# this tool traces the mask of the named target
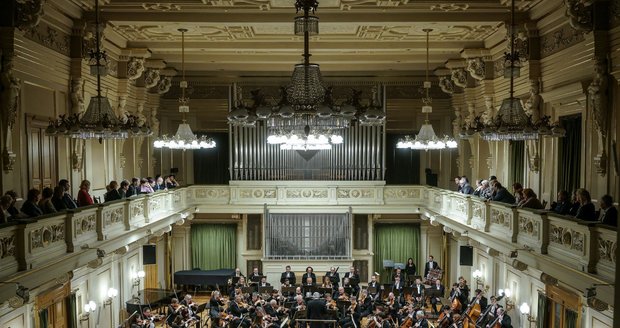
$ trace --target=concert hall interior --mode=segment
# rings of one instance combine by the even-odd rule
[[[366,328],[411,327],[620,328],[614,317],[618,258],[617,209],[620,196],[620,146],[620,0],[218,0],[2,0],[0,12],[0,327],[133,327],[340,327]]]

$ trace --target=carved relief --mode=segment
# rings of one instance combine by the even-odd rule
[[[240,198],[251,199],[256,199],[269,198],[271,199],[276,198],[276,190],[274,189],[241,189],[239,193],[240,197]]]
[[[159,70],[150,68],[144,71],[144,80],[145,86],[146,88],[150,88],[154,87],[159,83],[160,79],[160,75]]]
[[[145,69],[144,64],[144,60],[143,58],[131,57],[127,63],[127,78],[132,81],[137,79],[141,76]]]
[[[480,81],[480,80],[484,80],[486,76],[486,66],[484,61],[482,58],[478,57],[479,58],[472,58],[467,61],[467,70],[473,78]]]
[[[463,68],[459,68],[451,71],[451,78],[454,84],[459,87],[463,88],[467,87],[467,71]]]
[[[524,109],[527,114],[531,117],[532,122],[535,124],[540,121],[540,114],[543,108],[542,107],[544,103],[542,96],[540,94],[541,89],[540,85],[540,81],[537,79],[530,79],[530,96],[524,104]]]
[[[104,222],[104,226],[109,226],[113,224],[123,222],[124,210],[123,208],[118,208],[113,210],[104,212],[104,216],[103,218]]]
[[[481,119],[483,123],[487,125],[491,124],[494,116],[495,116],[495,112],[494,101],[493,96],[485,95],[484,98],[485,105],[485,109],[481,115]]]
[[[431,5],[430,10],[435,11],[451,12],[458,11],[464,11],[468,9],[470,5],[466,4],[442,3],[444,4],[441,4]]]
[[[614,263],[616,262],[616,258],[617,244],[612,240],[607,240],[599,237],[598,239],[599,251],[599,259],[602,260],[609,262]]]
[[[65,227],[64,223],[58,223],[60,224],[42,227],[38,229],[32,230],[30,233],[30,249],[42,248],[46,247],[55,242],[64,241],[65,237],[64,238]]]
[[[511,226],[512,216],[512,214],[493,208],[491,208],[491,213],[490,222],[494,224],[500,225],[505,227],[508,228]]]
[[[461,112],[461,108],[459,107],[454,107],[455,118],[452,122],[453,130],[453,136],[455,136],[455,137],[459,135],[461,131],[461,126],[463,125]]]
[[[444,93],[451,95],[454,93],[454,84],[450,76],[440,76],[439,79],[439,86]]]
[[[15,254],[15,247],[16,237],[14,234],[12,235],[0,237],[0,259],[8,257],[16,255]]]
[[[593,27],[593,20],[592,1],[574,0],[563,0],[566,7],[565,15],[570,19],[569,22],[572,27],[576,30],[584,32],[592,31]]]
[[[146,11],[150,10],[163,12],[172,11],[179,11],[181,8],[181,6],[176,4],[168,3],[143,3],[142,6]]]
[[[157,109],[158,108],[154,107],[151,109],[150,116],[150,127],[152,132],[155,136],[159,135],[159,132],[160,122],[157,117]]]
[[[43,0],[32,0],[28,1],[15,1],[16,6],[15,15],[16,22],[15,23],[19,30],[23,31],[27,31],[35,28],[39,24],[41,17],[44,13],[43,9],[45,1]]]
[[[539,147],[539,140],[527,140],[525,145],[526,147],[526,153],[528,161],[530,171],[535,173],[539,172],[540,168],[540,164]]]
[[[26,30],[24,36],[29,39],[50,49],[60,53],[69,57],[70,53],[69,45],[70,43],[70,36],[61,32],[50,26],[45,23],[42,23],[37,26],[30,29]]]
[[[595,159],[595,170],[603,177],[606,173],[606,147],[608,135],[608,130],[609,108],[607,92],[608,86],[607,59],[603,58],[596,58],[594,67],[595,77],[588,87],[588,104],[592,114],[594,126],[597,132],[598,149],[599,151]]]
[[[384,192],[384,197],[387,199],[419,199],[420,197],[420,191],[419,189],[409,188],[404,188],[400,189],[386,189]]]
[[[132,219],[136,218],[140,218],[144,217],[144,213],[143,204],[142,202],[135,202],[137,203],[133,203],[130,208],[130,218]]]
[[[585,236],[580,232],[574,231],[571,229],[550,224],[550,243],[554,243],[569,249],[578,251],[583,253],[584,247],[584,242]]]
[[[519,233],[523,233],[529,235],[538,239],[538,235],[540,228],[540,223],[529,218],[520,217],[519,220]]]
[[[302,189],[287,189],[286,192],[286,198],[326,198],[328,197],[328,193],[326,189],[312,189],[304,188]]]
[[[541,36],[541,56],[545,57],[569,47],[584,40],[584,35],[568,26],[563,26],[563,27],[551,33]]]
[[[161,95],[167,93],[170,89],[172,85],[171,81],[171,77],[165,76],[161,76],[159,81],[156,87],[157,91],[157,93]]]
[[[14,74],[14,54],[11,52],[0,51],[1,60],[0,75],[0,104],[2,119],[2,123],[1,130],[4,141],[2,148],[3,165],[3,169],[8,172],[12,171],[17,156],[12,152],[12,145],[13,127],[15,126],[19,108],[19,99],[22,83],[21,79],[17,78]]]
[[[80,78],[71,78],[71,105],[72,113],[82,115],[85,111],[84,100],[85,92],[83,87],[85,82]]]
[[[96,218],[95,214],[93,214],[86,217],[79,218],[74,221],[74,227],[75,235],[77,236],[91,231],[95,231],[96,227]]]
[[[375,190],[373,189],[348,189],[338,188],[337,197],[338,198],[352,198],[356,199],[363,198],[374,198],[375,196]]]
[[[208,189],[204,188],[204,189],[200,188],[202,189],[196,189],[195,192],[195,198],[201,199],[207,199],[226,198],[230,197],[230,194],[228,189]]]

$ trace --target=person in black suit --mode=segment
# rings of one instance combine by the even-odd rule
[[[334,289],[336,289],[339,287],[340,279],[339,273],[337,271],[334,267],[331,267],[329,272],[326,273],[326,276],[329,277]]]
[[[404,287],[402,282],[401,282],[399,277],[397,277],[393,284],[391,288],[391,292],[396,293],[400,296]]]
[[[281,274],[281,278],[280,281],[283,285],[285,281],[285,280],[289,279],[288,280],[291,285],[295,285],[296,283],[296,277],[294,272],[291,272],[291,268],[290,265],[287,265],[285,269],[286,271]]]
[[[617,217],[618,213],[617,209],[613,205],[613,198],[609,195],[605,195],[601,197],[600,204],[601,212],[599,221],[604,224],[613,226],[617,226]]]
[[[381,286],[380,283],[375,279],[377,279],[376,275],[372,275],[371,277],[371,281],[368,284],[369,289],[371,287],[375,288],[377,290],[373,293],[368,295],[373,301],[375,300],[379,297],[381,293],[380,288],[381,290]]]
[[[441,303],[441,299],[445,294],[445,288],[441,283],[439,279],[435,279],[434,284],[431,288],[433,291],[433,296],[436,293],[441,296],[437,297],[433,297],[431,298],[431,302],[432,308],[435,314],[439,313],[438,307]]]
[[[506,313],[505,314],[505,310],[503,307],[499,307],[497,311],[498,321],[497,321],[500,325],[501,328],[512,328],[510,316]],[[487,324],[486,327],[490,327],[490,324]]]
[[[480,311],[483,312],[485,311],[488,305],[488,301],[486,297],[482,294],[484,294],[482,290],[481,289],[477,289],[475,290],[476,296],[472,299],[472,303],[475,304],[479,304],[480,306]]]
[[[460,301],[464,306],[468,303],[470,291],[469,287],[467,286],[467,282],[462,276],[458,278],[459,282],[458,289],[459,287],[460,293]]]
[[[359,291],[359,284],[360,280],[359,276],[356,272],[355,267],[351,266],[349,272],[345,273],[344,277],[349,279],[349,282],[353,290],[353,294],[357,295]]]
[[[43,215],[43,211],[41,209],[38,205],[40,198],[40,191],[34,188],[29,190],[27,196],[27,200],[23,204],[21,208],[21,212],[28,217],[31,218],[37,217]]]
[[[572,204],[571,203],[568,198],[569,198],[568,192],[565,190],[563,190],[558,192],[556,201],[551,203],[550,208],[550,210],[558,214],[562,215],[566,215],[568,214]]]
[[[312,300],[309,301],[307,305],[307,315],[308,319],[324,319],[325,315],[327,314],[327,310],[325,301],[319,298],[320,296],[318,292],[315,292],[313,295]],[[321,322],[310,322],[310,328],[323,328],[325,325]]]
[[[309,266],[306,269],[306,273],[304,273],[302,277],[302,281],[305,285],[307,281],[308,276],[309,277],[312,279],[312,283],[313,285],[316,284],[316,276],[313,272],[313,268]]]
[[[249,312],[247,308],[239,306],[242,302],[242,295],[235,295],[234,299],[229,303],[228,309],[228,313],[233,316],[231,323],[233,327],[240,327],[245,328],[249,327],[251,323],[250,318],[246,317]]]
[[[481,316],[482,317],[481,322],[483,325],[491,322],[495,319],[497,315],[497,311],[500,306],[497,304],[498,300],[495,296],[491,296],[490,299],[491,304],[488,304],[487,308],[484,312],[483,310]]]
[[[397,276],[399,279],[400,277],[400,281],[404,283],[405,281],[406,283],[406,279],[401,269],[397,267],[392,278],[392,281],[395,281]]]
[[[354,297],[350,299],[351,304],[345,311],[345,316],[339,321],[340,327],[345,328],[356,327],[360,327],[361,308]]]
[[[266,281],[266,277],[264,276],[262,276],[260,281],[259,283],[259,287],[268,287],[272,285]]]
[[[515,204],[516,200],[516,198],[505,188],[498,182],[496,182],[493,187],[494,192],[493,193],[492,201],[500,202],[508,204]]]
[[[428,273],[433,269],[441,269],[436,261],[434,261],[434,257],[431,255],[429,255],[428,260],[425,265],[425,268],[424,277],[428,277]]]
[[[372,297],[368,294],[368,291],[369,290],[365,289],[361,291],[360,300],[359,304],[361,313],[361,317],[366,317],[372,313],[373,307],[373,301]]]
[[[425,315],[424,311],[420,310],[419,309],[416,313],[416,322],[414,323],[414,327],[419,328],[428,328],[429,326],[428,321],[425,317]]]
[[[581,188],[577,190],[577,199],[580,205],[575,216],[576,218],[587,221],[596,221],[597,217],[596,216],[596,212],[594,204],[591,202],[591,198],[590,193],[585,189]]]
[[[412,295],[414,298],[414,302],[420,304],[421,306],[425,306],[425,296],[424,294],[425,290],[425,286],[424,286],[419,278],[418,277],[415,281],[414,285],[411,287],[413,288]]]
[[[250,274],[249,279],[251,282],[258,283],[261,279],[263,275],[264,274],[260,273],[257,267],[254,267],[253,270],[254,271]]]
[[[64,179],[61,179],[58,184],[59,186],[63,187],[64,191],[63,200],[65,204],[67,209],[72,209],[77,208],[77,205],[70,193],[69,193],[71,186],[68,180]]]
[[[412,258],[409,258],[405,267],[405,273],[407,277],[407,281],[408,283],[412,283],[411,278],[412,280],[411,276],[413,276],[417,275],[417,269],[415,264]]]
[[[211,319],[211,326],[218,327],[222,326],[221,325],[220,320],[220,313],[222,312],[222,308],[220,308],[224,306],[224,303],[221,299],[221,295],[219,291],[214,291],[210,299],[209,304],[210,308],[209,313],[209,315]]]

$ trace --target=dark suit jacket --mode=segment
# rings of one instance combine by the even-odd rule
[[[140,188],[132,185],[130,185],[126,193],[126,197],[129,197],[134,196],[140,194]]]
[[[295,273],[291,271],[292,272],[284,272],[281,275],[280,283],[284,283],[285,279],[287,279],[287,273],[288,273],[289,277],[288,278],[291,285],[295,285],[296,283],[296,278]]]
[[[307,317],[310,319],[324,319],[324,317],[327,312],[326,305],[325,301],[321,299],[314,299],[309,301],[307,305]],[[310,325],[311,328],[319,328],[324,327],[324,324],[319,322],[311,322]]]
[[[263,274],[259,272],[260,273],[255,274],[252,272],[248,277],[251,282],[260,282],[260,280],[263,275]]]
[[[37,204],[31,201],[27,201],[23,203],[21,210],[21,212],[31,218],[43,215],[42,211]]]
[[[422,284],[419,285],[419,293],[418,290],[418,286],[414,284],[412,287],[413,289],[412,293],[414,297],[423,296],[425,291],[425,286]]]
[[[509,315],[505,313],[504,313],[503,317],[501,321],[501,328],[512,328],[511,321],[511,319]]]
[[[305,286],[308,276],[308,272],[304,273],[302,277],[302,281],[301,281]],[[310,276],[312,278],[313,284],[316,284],[316,275],[313,273],[311,273]]]
[[[77,208],[77,204],[76,203],[73,199],[71,195],[69,193],[65,193],[63,196],[63,200],[65,204],[67,209],[72,209]]]
[[[352,287],[357,287],[357,286],[359,283],[360,279],[358,274],[352,274],[351,272],[347,272],[346,274],[345,272],[344,278],[349,278],[349,281]]]
[[[114,189],[109,191],[104,194],[104,200],[105,202],[109,202],[115,200],[121,199],[122,198],[118,190]]]
[[[558,214],[565,215],[567,215],[568,214],[572,204],[570,202],[566,201],[559,203],[553,203],[551,209],[554,212]]]
[[[429,262],[426,262],[425,264],[425,268],[424,277],[427,277],[428,275],[429,270],[430,272]],[[435,261],[433,261],[433,269],[439,269],[439,266],[437,262]]]
[[[613,226],[617,226],[617,217],[618,213],[617,209],[613,206],[609,207],[611,208],[608,208],[601,218],[601,223]]]
[[[576,218],[587,221],[595,221],[597,220],[595,208],[594,204],[590,203],[587,203],[586,205],[580,206],[575,215]]]
[[[337,288],[340,282],[340,277],[338,272],[335,272],[332,276],[331,271],[329,273],[328,271],[325,275],[329,277],[331,282],[334,286],[336,288]]]
[[[509,204],[514,204],[516,201],[515,197],[505,188],[502,187],[502,188],[498,190],[495,194],[492,199],[494,201],[501,202]]]
[[[232,301],[233,302],[230,302],[228,307],[230,314],[231,314],[236,317],[241,317],[242,314],[248,312],[248,309],[239,307],[239,306],[236,302]]]

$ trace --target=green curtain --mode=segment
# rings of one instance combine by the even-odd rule
[[[390,278],[390,274],[383,269],[383,260],[392,260],[396,263],[406,263],[408,258],[411,257],[414,259],[414,263],[423,263],[424,261],[419,261],[420,226],[416,224],[379,224],[374,227],[375,231],[374,246],[374,271],[381,274],[380,281],[384,282],[388,282]],[[424,268],[417,268],[419,273]]]
[[[204,270],[223,269],[234,269],[236,266],[236,256],[237,252],[236,245],[236,236],[237,226],[234,224],[191,224],[191,231],[192,259],[192,267]]]
[[[66,302],[66,306],[68,313],[67,312],[68,318],[68,328],[76,328],[78,327],[77,322],[77,314],[76,295],[75,293],[71,293],[65,300]]]
[[[538,301],[537,322],[537,328],[546,328],[547,326],[547,313],[548,315],[547,299],[545,295],[541,293],[538,293]]]
[[[48,326],[48,309],[46,308],[39,311],[39,323],[40,323],[39,327],[42,328],[47,328]]]
[[[577,314],[576,312],[569,309],[566,309],[565,312],[565,327],[568,328],[576,328],[577,326]]]
[[[566,130],[566,134],[564,138],[559,138],[558,161],[558,190],[566,190],[570,193],[574,190],[580,187],[580,160],[582,140],[581,139],[581,115],[575,115],[560,117],[560,123]]]
[[[525,151],[525,141],[510,141],[509,150],[510,148],[510,171],[509,184],[505,186],[507,189],[511,190],[510,186],[515,182],[524,183],[524,179],[525,161],[524,157]]]

